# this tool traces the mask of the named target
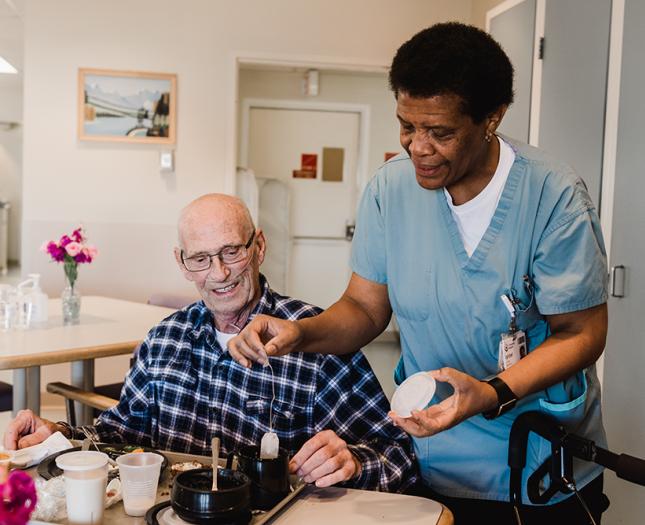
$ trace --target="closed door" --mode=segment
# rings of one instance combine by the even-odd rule
[[[279,291],[326,308],[338,299],[344,290],[350,277],[349,260],[351,242],[346,239],[346,227],[354,222],[357,194],[357,168],[359,141],[360,114],[355,112],[251,107],[249,112],[247,165],[259,176],[283,181],[289,187],[290,213],[290,242],[286,290]],[[341,149],[343,158],[340,181],[323,180],[323,148]],[[315,179],[294,177],[294,171],[301,170],[302,154],[313,154],[317,156]],[[271,238],[267,248],[271,251]]]
[[[544,34],[544,57],[542,63],[542,72],[539,135],[538,142],[540,147],[558,159],[569,163],[583,179],[595,204],[600,207],[601,174],[603,158],[605,103],[606,98],[611,2],[604,0],[548,0],[546,4]]]
[[[641,190],[643,182],[643,153],[645,149],[645,140],[642,130],[645,114],[643,95],[645,88],[645,71],[643,67],[643,51],[645,47],[645,3],[640,0],[626,0],[625,5],[622,64],[616,159],[611,256],[611,266],[625,266],[625,272],[616,270],[617,294],[625,297],[609,297],[609,331],[606,345],[603,390],[603,412],[609,446],[612,451],[645,458],[645,300],[645,211]],[[612,504],[602,522],[610,524],[639,525],[643,523],[645,488],[623,481],[608,471],[605,477],[606,491]]]
[[[529,133],[531,102],[531,89],[534,47],[534,38],[536,11],[536,0],[525,0],[488,18],[488,32],[500,43],[514,67],[514,102],[508,110],[499,128],[500,132],[520,141],[529,143]]]

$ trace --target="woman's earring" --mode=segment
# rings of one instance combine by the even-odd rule
[[[487,131],[485,135],[485,138],[486,142],[490,142],[492,138],[492,133],[489,131]]]

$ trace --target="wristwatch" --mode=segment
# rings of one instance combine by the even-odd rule
[[[484,381],[493,387],[496,391],[498,402],[496,407],[481,414],[488,420],[496,418],[510,410],[514,407],[517,402],[517,397],[506,383],[499,377],[496,376],[488,380]]]

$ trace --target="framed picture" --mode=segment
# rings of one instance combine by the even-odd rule
[[[176,75],[168,74],[80,68],[78,79],[78,134],[80,140],[101,141],[114,141],[136,143],[174,144],[176,136]]]

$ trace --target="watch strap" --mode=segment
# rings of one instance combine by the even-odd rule
[[[496,376],[484,382],[492,386],[496,392],[498,400],[497,406],[491,410],[481,413],[487,419],[494,419],[505,413],[513,408],[517,402],[517,397],[506,383],[499,377]]]

